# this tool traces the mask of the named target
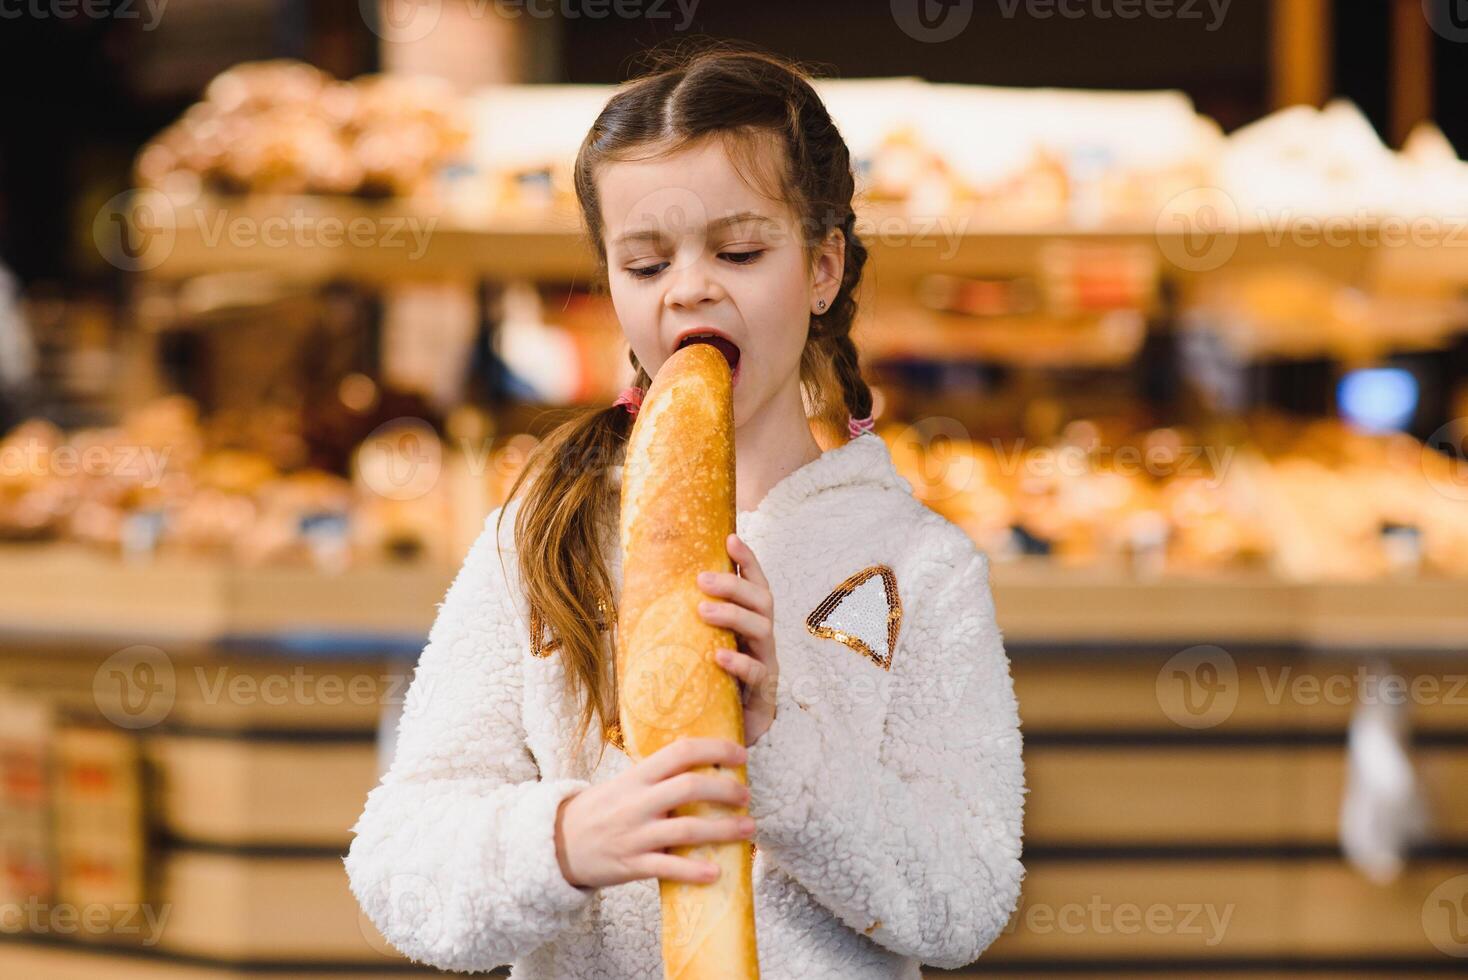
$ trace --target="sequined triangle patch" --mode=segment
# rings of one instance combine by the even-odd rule
[[[894,572],[886,565],[874,565],[854,574],[839,585],[807,616],[806,627],[813,635],[837,640],[866,657],[885,670],[890,670],[902,619],[902,610]]]

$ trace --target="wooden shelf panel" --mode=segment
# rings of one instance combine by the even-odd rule
[[[1468,882],[1468,864],[1438,861],[1416,864],[1391,886],[1375,886],[1334,860],[1208,859],[1185,861],[1028,861],[1023,899],[1007,929],[983,955],[986,965],[1023,963],[1025,959],[1086,961],[1154,957],[1203,963],[1245,957],[1392,958],[1452,963],[1424,924],[1424,905],[1447,883]]]
[[[576,213],[562,209],[470,217],[408,201],[366,202],[348,198],[264,197],[206,198],[195,203],[174,205],[144,272],[156,279],[173,279],[234,270],[268,271],[294,280],[353,278],[374,281],[527,277],[543,279],[587,279],[595,272],[595,258]],[[962,275],[1030,275],[1038,270],[1044,250],[1058,242],[1084,246],[1137,248],[1157,258],[1163,275],[1185,278],[1227,269],[1294,264],[1356,282],[1377,268],[1455,283],[1468,280],[1468,241],[1449,235],[1437,243],[1383,245],[1367,226],[1323,240],[1319,230],[1295,235],[1287,229],[1225,230],[1214,252],[1179,232],[1143,225],[1095,228],[1005,226],[961,213],[933,218],[907,215],[891,204],[870,203],[858,208],[858,228],[871,252],[874,270],[885,279],[910,279],[936,270]]]
[[[1205,650],[1219,670],[1217,703],[1186,705],[1187,681],[1168,670],[1173,651],[1128,652],[1120,649],[1103,654],[1015,657],[1011,666],[1025,732],[1103,736],[1109,733],[1152,733],[1159,737],[1197,738],[1318,733],[1343,736],[1351,717],[1366,664],[1352,657],[1256,652],[1227,654],[1227,659]],[[1391,662],[1392,686],[1376,692],[1382,698],[1404,696],[1393,692],[1404,689],[1410,704],[1412,728],[1421,733],[1468,733],[1468,688],[1461,659],[1412,656]],[[1171,664],[1172,668],[1196,669],[1202,661]]]
[[[160,864],[160,901],[171,911],[158,946],[167,951],[231,962],[284,960],[379,965],[405,961],[383,938],[359,909],[340,859],[333,857],[272,857],[182,850],[165,855]]]
[[[295,846],[348,848],[351,829],[378,777],[376,745],[370,743],[297,743],[176,735],[150,736],[145,753],[158,774],[159,788],[155,818],[168,835],[197,842],[226,846]]]
[[[139,644],[137,649],[119,644],[51,645],[36,647],[0,641],[0,685],[42,695],[83,718],[98,717],[121,723],[140,734],[175,731],[230,737],[244,732],[261,739],[298,738],[305,741],[367,743],[375,737],[383,706],[404,696],[412,666],[380,653],[351,658],[294,658],[248,650],[178,648],[168,644]],[[157,682],[147,700],[138,700],[133,688],[119,682],[117,671],[126,675],[143,663]],[[118,700],[126,693],[132,696],[126,707]]]
[[[333,574],[292,566],[250,568],[168,555],[137,565],[72,544],[0,546],[0,635],[0,647],[21,645],[24,636],[187,644],[232,639],[327,635],[360,639],[366,649],[377,638],[410,648],[425,636],[456,570],[431,564],[358,566]],[[1264,572],[1224,570],[1216,574],[1140,580],[1110,568],[1067,568],[1047,559],[1024,559],[990,566],[999,624],[1010,643],[1090,646],[1112,644],[1271,643],[1333,649],[1435,650],[1468,654],[1468,579],[1389,580],[1354,583],[1286,583]]]
[[[1042,745],[1025,750],[1026,781],[1031,791],[1026,802],[1025,837],[1027,845],[1240,845],[1336,845],[1347,757],[1343,747],[1133,747],[1063,748]],[[1468,753],[1457,747],[1416,749],[1412,758],[1431,798],[1437,836],[1444,841],[1468,842]]]
[[[392,637],[425,636],[455,570],[426,564],[358,566],[337,574],[291,566],[251,568],[176,554],[146,562],[130,563],[79,545],[63,544],[0,546],[0,629],[7,633],[86,637],[111,640],[133,637],[142,642],[205,642],[225,637],[267,637],[274,634],[323,633]]]
[[[123,953],[81,942],[34,941],[26,938],[0,937],[0,975],[9,978],[44,978],[48,980],[95,980],[100,974],[111,980],[259,980],[263,977],[289,976],[294,980],[404,980],[408,978],[444,977],[442,970],[408,969],[395,964],[389,969],[331,967],[319,970],[300,963],[287,972],[273,967],[255,968],[214,965],[164,953]],[[484,976],[506,976],[504,970]]]
[[[1332,649],[1439,649],[1446,653],[1468,654],[1468,580],[1422,578],[1344,583],[1291,583],[1261,571],[1221,570],[1215,574],[1136,579],[1117,569],[1097,566],[1068,568],[1049,560],[1024,560],[990,565],[998,621],[1008,640],[1086,645],[1124,642],[1172,644],[1225,643],[1298,645]]]

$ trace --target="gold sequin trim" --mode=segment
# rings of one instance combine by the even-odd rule
[[[811,612],[806,621],[807,630],[818,637],[835,639],[866,657],[885,670],[889,670],[901,625],[902,608],[894,571],[886,565],[875,565],[858,572],[844,581]],[[864,583],[877,574],[882,577],[888,609],[886,620],[886,650],[878,653],[859,637],[822,624],[836,607]]]
[[[604,730],[604,737],[607,743],[621,751],[626,752],[625,746],[623,742],[623,734],[618,720],[607,726]]]
[[[530,612],[531,656],[544,659],[549,657],[560,647],[560,638],[549,635],[548,630],[537,608],[532,607]],[[616,622],[615,609],[610,609],[604,597],[597,601],[597,607],[601,616],[596,625],[598,632],[605,633],[609,631],[611,624]],[[619,721],[615,721],[604,727],[604,740],[622,752],[626,752],[623,736]]]
[[[551,635],[537,608],[531,607],[530,615],[531,654],[538,658],[548,658],[560,645],[560,638]],[[607,632],[616,620],[615,609],[609,610],[606,598],[598,599],[597,607],[601,616],[596,625],[598,632]]]

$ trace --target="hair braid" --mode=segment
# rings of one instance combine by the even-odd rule
[[[799,220],[807,261],[813,263],[833,231],[840,231],[846,243],[841,281],[830,308],[812,316],[800,362],[800,383],[813,421],[832,433],[846,433],[848,417],[871,415],[872,394],[862,376],[851,332],[858,311],[856,297],[868,252],[855,231],[854,178],[848,148],[810,79],[812,74],[794,61],[718,40],[701,48],[679,43],[670,53],[649,55],[652,71],[622,87],[610,98],[584,138],[573,169],[574,186],[588,238],[606,282],[607,263],[597,173],[605,163],[677,152],[709,139],[720,139],[742,173],[788,204]],[[598,637],[599,603],[610,580],[602,547],[607,524],[616,527],[615,490],[605,470],[624,458],[632,417],[620,407],[583,410],[548,435],[508,494],[511,499],[528,482],[515,533],[527,601],[556,637],[569,692],[582,706],[579,743],[597,714],[607,723],[615,716],[616,697],[603,638]],[[629,350],[637,386],[648,388],[651,379]]]

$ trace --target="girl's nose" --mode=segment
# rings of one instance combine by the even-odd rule
[[[693,307],[708,301],[715,301],[723,297],[723,292],[716,277],[702,260],[693,259],[676,262],[667,270],[669,274],[669,286],[665,296],[665,303],[671,307]]]

